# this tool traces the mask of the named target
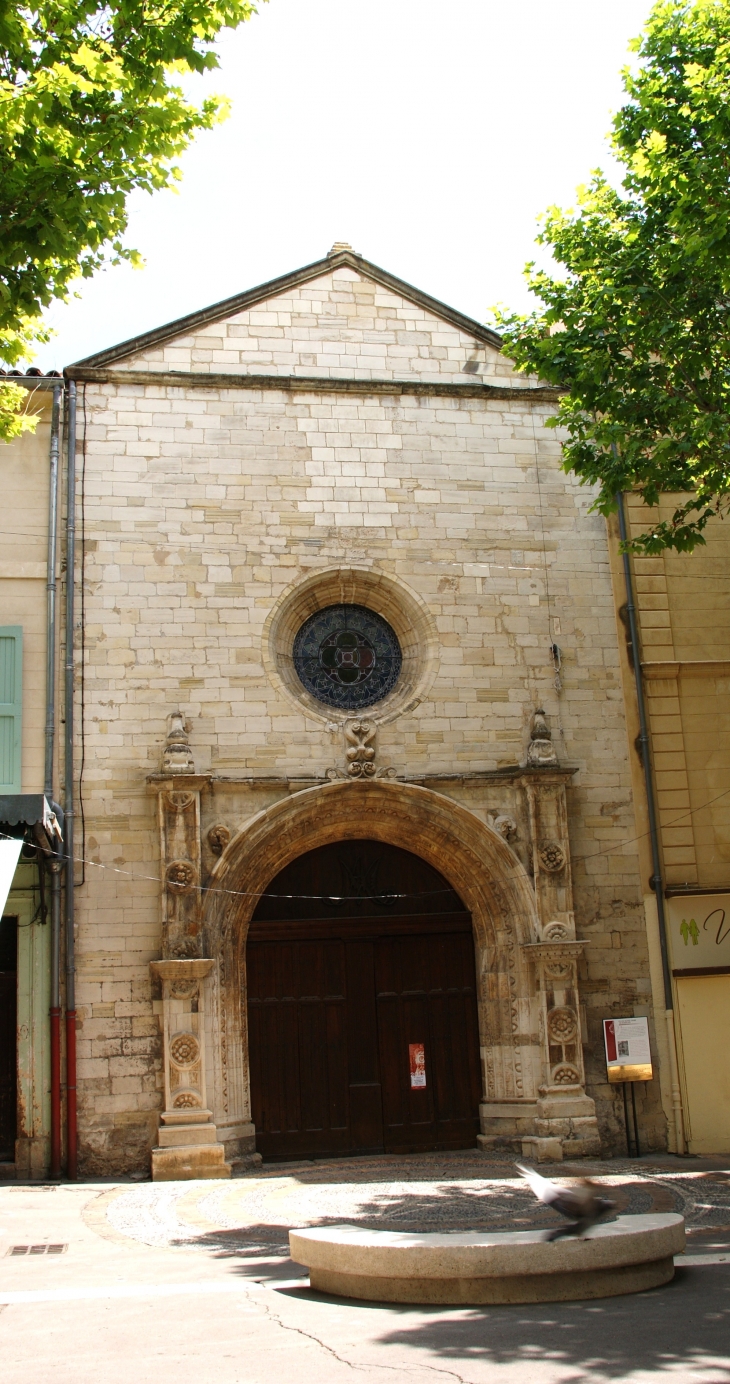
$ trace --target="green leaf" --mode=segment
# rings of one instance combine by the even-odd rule
[[[0,7],[0,297],[0,359],[11,365],[21,357],[15,347],[42,338],[41,314],[55,299],[64,299],[75,277],[90,277],[104,262],[140,262],[137,253],[121,244],[128,224],[127,201],[133,190],[153,191],[173,186],[181,175],[176,161],[199,131],[210,129],[229,113],[226,98],[207,97],[196,106],[174,82],[175,74],[203,73],[219,65],[214,45],[223,28],[235,28],[257,12],[250,0],[38,0],[29,6],[10,0]]]
[[[632,544],[640,552],[692,551],[711,517],[730,508],[730,0],[660,1],[652,10],[645,34],[637,44],[639,70],[622,74],[628,100],[614,119],[613,148],[625,172],[618,191],[598,171],[579,193],[578,211],[547,210],[537,241],[550,247],[560,272],[524,271],[539,305],[530,315],[495,311],[495,320],[518,367],[565,389],[555,422],[564,432],[564,467],[598,490],[593,508],[609,514],[619,490],[634,490],[653,508],[662,493],[685,493],[689,497],[666,523],[651,524]]]

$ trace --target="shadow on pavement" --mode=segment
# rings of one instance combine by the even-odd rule
[[[479,1308],[394,1308],[406,1316],[417,1312],[420,1320],[404,1323],[377,1338],[380,1344],[410,1347],[442,1361],[499,1365],[553,1363],[577,1370],[566,1377],[574,1384],[593,1379],[615,1380],[664,1373],[681,1382],[696,1378],[706,1384],[726,1384],[730,1379],[730,1273],[722,1268],[678,1269],[671,1285],[645,1293],[591,1302]],[[289,1291],[303,1297],[301,1289]]]

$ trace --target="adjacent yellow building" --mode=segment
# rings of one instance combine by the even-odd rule
[[[0,921],[0,1162],[21,1177],[41,1177],[47,1172],[50,1158],[50,1039],[51,929],[49,876],[29,835],[44,795],[47,695],[48,542],[51,426],[54,389],[61,391],[62,380],[23,378],[20,382],[29,389],[28,410],[40,416],[36,431],[0,447],[0,810],[0,840],[26,832],[26,839]]]
[[[665,998],[656,892],[650,887],[653,867],[642,762],[638,750],[631,758],[637,833],[652,963],[652,983],[658,1041],[666,1060],[662,1063],[663,1105],[671,1115],[670,1138],[679,1150],[697,1154],[730,1152],[730,699],[730,526],[716,518],[706,529],[706,544],[691,554],[668,552],[656,557],[630,558],[639,635],[641,675],[648,723],[664,900],[664,919],[672,1006],[668,1024],[664,1020]],[[618,523],[614,521],[613,565],[618,614],[626,636],[622,648],[622,673],[630,741],[640,733],[624,577],[618,546]],[[633,536],[645,530],[653,517],[635,495],[625,499],[627,530]],[[666,496],[657,515],[668,519],[681,497]]]

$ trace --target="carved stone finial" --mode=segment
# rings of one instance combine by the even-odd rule
[[[167,716],[168,730],[162,757],[162,772],[172,774],[195,774],[194,762],[185,725],[184,715],[179,710]]]
[[[530,743],[528,747],[528,764],[539,766],[558,764],[557,756],[552,743],[551,732],[547,722],[545,713],[542,708],[537,708],[534,713],[531,731]]]

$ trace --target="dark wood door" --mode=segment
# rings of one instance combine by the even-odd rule
[[[0,919],[0,1161],[14,1162],[17,1114],[17,917],[7,916]]]
[[[376,951],[376,979],[380,1061],[383,1085],[384,1146],[389,1153],[473,1146],[478,1130],[478,1107],[480,1096],[478,1032],[473,941],[470,931],[420,936],[384,936],[379,939]],[[425,1069],[421,1085],[409,1059],[413,1048],[423,1053]]]
[[[373,972],[372,944],[332,937],[249,942],[248,951],[248,1003],[252,1112],[257,1131],[257,1148],[266,1157],[299,1157],[380,1150],[383,1145]]]
[[[252,1110],[259,1152],[270,1159],[473,1146],[478,1127],[479,1070],[474,957],[470,917],[443,877],[409,853],[372,842],[352,842],[303,856],[273,881],[255,913],[248,941],[248,1013]],[[424,1045],[426,1086],[411,1086],[410,1047]]]

